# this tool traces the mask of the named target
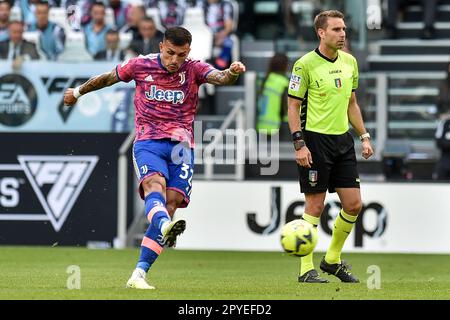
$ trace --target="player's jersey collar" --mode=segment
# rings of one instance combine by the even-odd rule
[[[160,54],[159,52],[157,55],[157,60],[160,67],[167,72],[169,72],[162,63],[161,61]],[[180,71],[187,62],[187,60],[185,60],[177,72]]]
[[[324,55],[319,51],[319,48],[316,48],[315,51],[318,55],[329,62],[333,63],[337,61],[336,60],[339,58],[339,54],[337,55],[335,59],[330,59]]]
[[[157,60],[160,67],[164,70],[168,72],[168,71],[163,65],[161,61],[160,54],[157,55]]]

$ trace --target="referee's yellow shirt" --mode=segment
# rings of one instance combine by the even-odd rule
[[[289,85],[288,93],[289,97],[301,100],[307,100],[302,102],[301,113],[302,130],[314,131],[319,133],[335,135],[347,132],[349,128],[348,113],[347,115],[349,101],[351,94],[358,86],[358,68],[356,59],[350,54],[339,50],[336,60],[331,60],[324,56],[317,49],[306,54],[295,62],[293,67]]]

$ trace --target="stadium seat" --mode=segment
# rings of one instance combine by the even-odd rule
[[[239,21],[239,4],[234,0],[227,0],[231,5],[233,9],[233,19],[234,23],[233,30],[231,31],[236,32],[237,30],[237,29]]]
[[[114,12],[112,8],[108,7],[105,12],[105,21],[106,25],[115,26],[115,23]]]
[[[191,47],[191,51],[190,56],[193,58],[205,61],[212,57],[213,41],[213,33],[211,29],[206,25],[202,8],[196,7],[186,9],[186,11],[183,26],[191,32],[193,38]]]
[[[93,59],[86,49],[85,44],[85,35],[81,32],[68,32],[66,36],[66,44],[64,52],[58,57],[58,62],[77,62],[92,61]]]
[[[9,20],[12,21],[21,21],[22,19],[21,11],[20,7],[16,6],[14,6],[11,8]]]
[[[146,15],[154,20],[156,28],[162,32],[166,31],[165,30],[164,26],[162,24],[160,14],[158,8],[147,8],[146,11]]]
[[[119,35],[119,47],[120,49],[124,49],[128,48],[132,40],[132,38],[133,34],[130,32],[121,32]]]
[[[237,30],[238,25],[239,21],[239,4],[234,0],[226,0],[232,5],[233,11],[233,23],[234,21],[233,27],[233,34],[230,35],[230,39],[231,38],[233,42],[232,55],[232,61],[236,61],[240,60],[240,41],[239,37],[235,34],[234,34]]]
[[[42,50],[40,46],[40,40],[39,42],[40,36],[40,32],[38,31],[27,31],[23,33],[23,38],[27,41],[34,43],[38,52],[40,59],[46,59],[46,55],[45,54]]]
[[[67,31],[70,27],[67,20],[66,14],[66,10],[65,8],[55,7],[51,7],[49,11],[49,21],[56,23]]]

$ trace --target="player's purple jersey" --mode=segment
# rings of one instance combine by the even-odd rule
[[[198,89],[200,85],[206,82],[206,77],[214,68],[210,65],[197,60],[187,59],[176,73],[169,73],[162,64],[158,53],[145,56],[141,56],[127,60],[116,67],[117,76],[121,81],[128,82],[135,79],[136,87],[134,100],[135,108],[135,122],[136,136],[135,141],[141,140],[170,138],[175,140],[188,142],[191,148],[194,146],[193,124],[198,98]]]

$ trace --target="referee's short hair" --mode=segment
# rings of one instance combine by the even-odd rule
[[[328,11],[323,11],[316,15],[314,20],[314,24],[316,33],[318,32],[318,29],[325,29],[327,28],[327,24],[328,18],[339,18],[344,19],[344,14],[337,10],[326,10]]]

